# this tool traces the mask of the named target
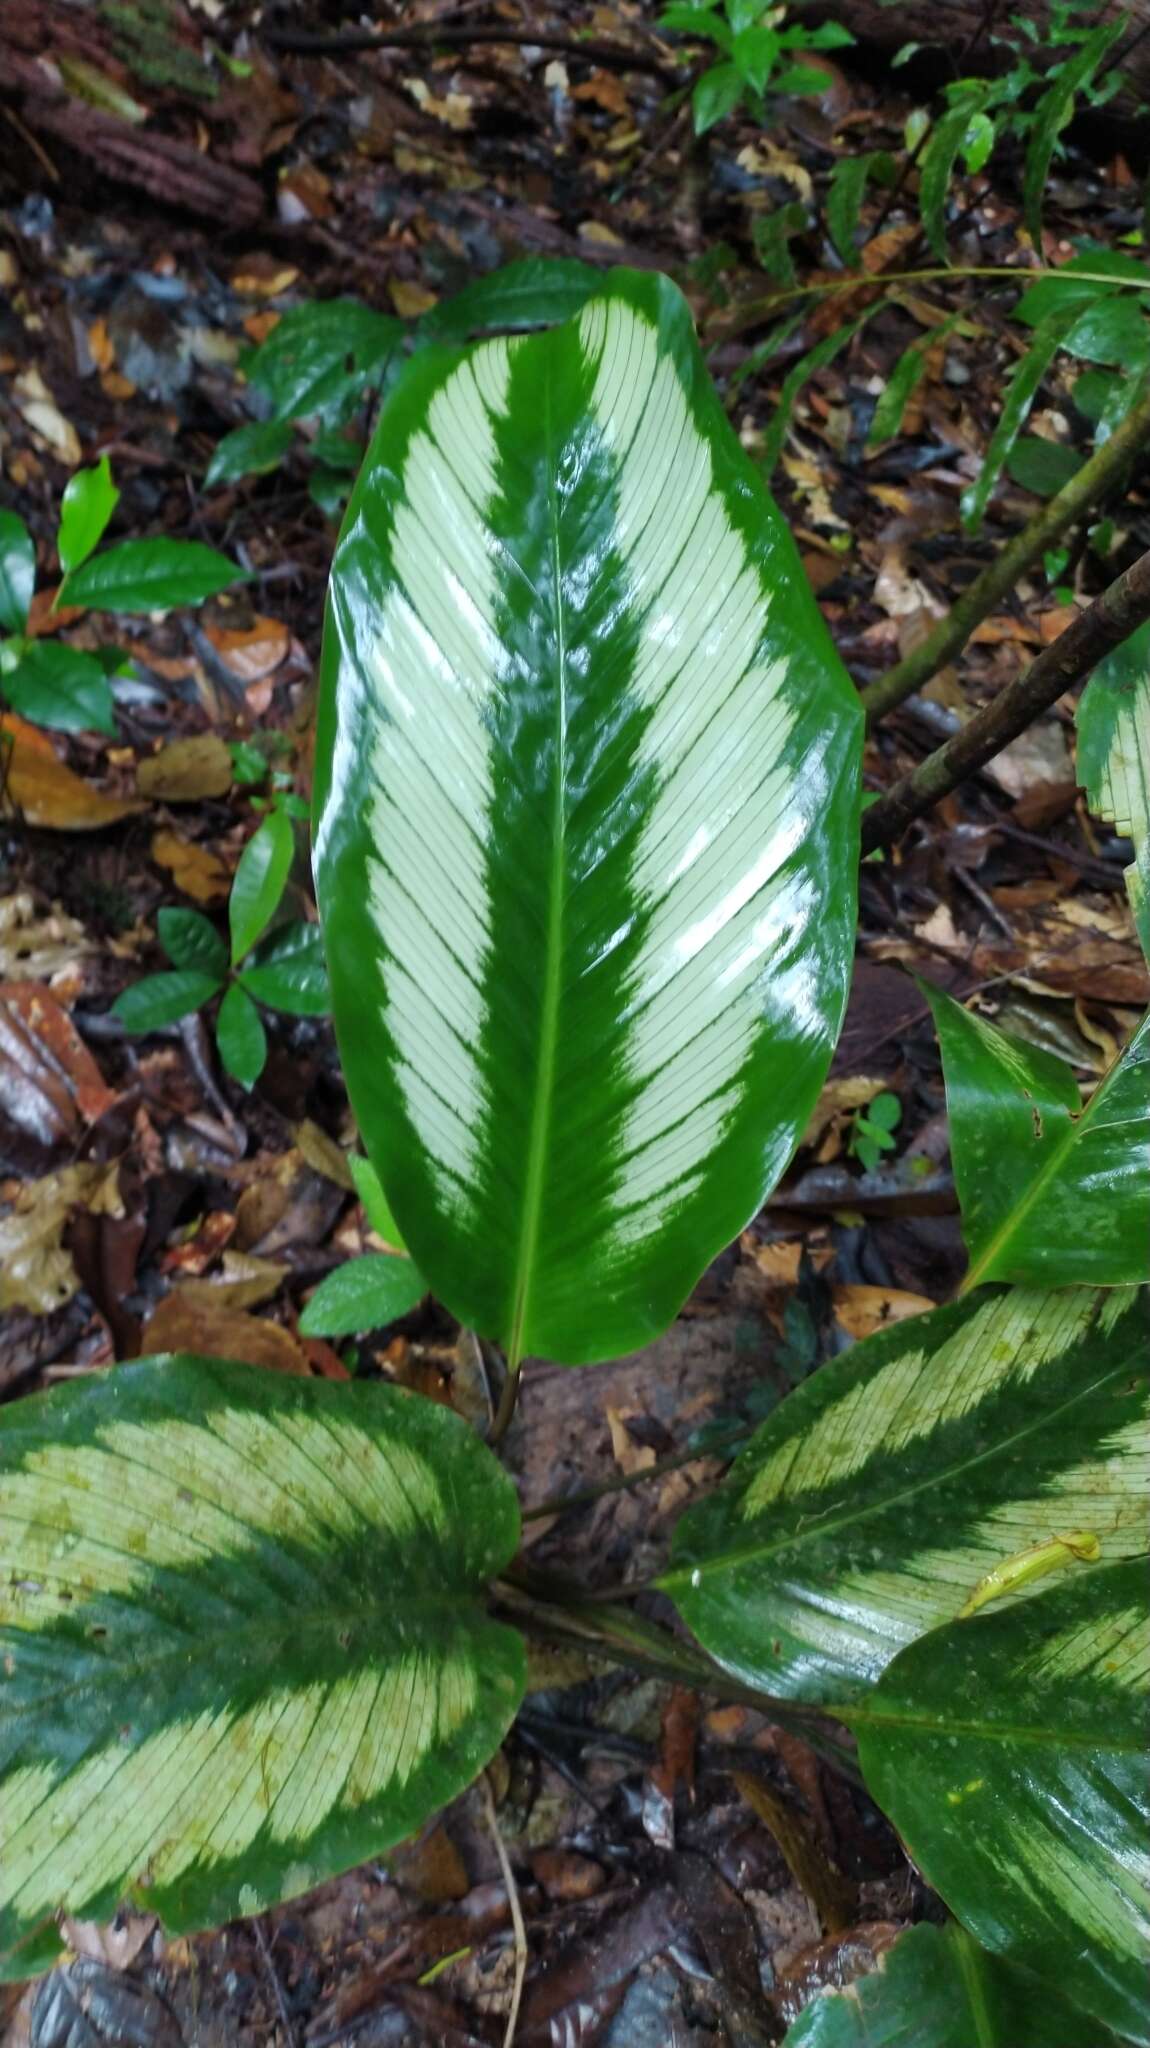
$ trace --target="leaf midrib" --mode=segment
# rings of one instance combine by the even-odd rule
[[[940,1709],[930,1713],[905,1709],[883,1712],[857,1701],[847,1705],[830,1702],[820,1708],[821,1712],[855,1730],[917,1729],[944,1733],[948,1737],[966,1736],[986,1742],[1013,1742],[1075,1750],[1080,1749],[1096,1757],[1110,1755],[1142,1757],[1145,1749],[1144,1737],[1137,1729],[1128,1736],[1117,1737],[1109,1734],[1101,1742],[1098,1730],[1069,1730],[1064,1726],[1046,1726],[1024,1723],[1000,1723],[956,1719]]]

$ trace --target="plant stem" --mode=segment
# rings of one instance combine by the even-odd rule
[[[890,845],[908,823],[925,812],[1001,750],[1068,689],[1083,681],[1103,657],[1150,617],[1150,554],[1148,550],[1107,588],[1028,668],[980,711],[956,735],[928,757],[863,814],[862,843],[864,853]]]
[[[658,1460],[648,1467],[630,1474],[619,1474],[599,1483],[558,1499],[547,1501],[522,1511],[522,1522],[528,1522],[592,1505],[602,1498],[632,1489],[682,1467],[712,1457],[723,1457],[748,1441],[754,1430],[748,1425],[732,1429],[716,1441],[701,1448],[688,1448]]]
[[[1110,438],[1097,448],[1081,469],[994,558],[916,649],[859,693],[870,724],[919,689],[962,649],[974,629],[1069,527],[1079,520],[1105,493],[1150,434],[1150,394],[1146,393]]]
[[[498,1406],[487,1438],[488,1446],[493,1449],[501,1442],[507,1431],[513,1418],[517,1402],[521,1371],[521,1359],[508,1357],[505,1375]]]

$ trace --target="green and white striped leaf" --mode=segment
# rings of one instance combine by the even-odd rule
[[[1010,1610],[991,1611],[938,1630],[900,1654],[867,1701],[849,1711],[866,1780],[931,1885],[984,1946],[1029,1970],[1129,2042],[1150,2043],[1150,1824],[1146,1744],[1150,1713],[1150,1575],[1144,1561],[1104,1565],[1061,1581]],[[1078,2042],[1094,2044],[1090,2022],[1083,2018]]]
[[[1150,1015],[1144,1021],[1084,1105],[1070,1064],[1004,1031],[924,982],[939,1036],[946,1082],[952,1157],[970,1260],[965,1289],[991,1279],[1050,1286],[1118,1286],[1150,1278]]]
[[[1143,951],[1150,960],[1150,622],[1106,656],[1094,672],[1080,700],[1076,714],[1078,769],[1091,808],[1133,842],[1135,861],[1126,871],[1127,886]]]
[[[846,998],[854,917],[860,713],[783,525],[725,418],[704,369],[684,300],[666,279],[617,270],[574,320],[546,334],[420,352],[388,402],[346,518],[331,580],[317,759],[316,874],[338,1037],[358,1123],[405,1241],[430,1288],[466,1323],[510,1348],[580,1364],[645,1343],[670,1320],[705,1265],[755,1211],[789,1159],[826,1067]]]
[[[1052,1541],[1061,1535],[1098,1539],[1096,1555],[1110,1561],[1150,1551],[1150,1320],[1144,1293],[1071,1290],[1046,1294],[990,1289],[869,1338],[800,1386],[758,1431],[717,1492],[687,1512],[676,1529],[671,1568],[660,1582],[706,1649],[731,1673],[778,1696],[840,1703],[866,1689],[902,1647],[993,1593],[1018,1602],[1055,1570],[1078,1576],[1094,1568]]]
[[[781,2048],[1117,2048],[1115,2036],[1094,2029],[1086,2037],[1083,2017],[1047,1985],[1039,1996],[1034,1979],[982,1949],[962,1927],[951,1921],[944,1927],[926,1923],[911,1927],[880,1957],[875,1971],[841,1988],[831,1987],[819,1992],[787,2033]]]
[[[485,1617],[480,1592],[517,1547],[515,1492],[490,1453],[460,1420],[441,1407],[382,1385],[296,1380],[245,1366],[187,1356],[118,1367],[7,1408],[0,1437],[0,1972],[19,1978],[51,1959],[60,1912],[106,1920],[126,1896],[181,1931],[251,1913],[383,1850],[464,1787],[497,1747],[523,1693],[521,1639]]]

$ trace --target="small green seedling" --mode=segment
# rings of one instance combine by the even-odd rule
[[[700,136],[745,103],[763,125],[767,124],[766,94],[782,97],[825,91],[827,84],[826,72],[796,60],[806,53],[826,51],[853,43],[853,35],[838,23],[828,22],[814,29],[800,23],[788,28],[781,26],[786,9],[765,7],[757,0],[690,0],[676,0],[657,20],[656,27],[712,45],[718,55],[692,88],[691,101],[695,132]]]
[[[876,1096],[866,1109],[857,1111],[853,1119],[848,1148],[850,1155],[856,1158],[867,1172],[874,1172],[880,1164],[882,1155],[895,1149],[894,1133],[901,1120],[902,1113],[900,1099],[892,1093],[884,1091]]]

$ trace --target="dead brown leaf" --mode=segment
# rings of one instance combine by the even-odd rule
[[[151,844],[151,855],[154,861],[169,872],[177,888],[198,903],[208,905],[225,900],[230,890],[231,871],[220,855],[207,846],[187,839],[165,827],[154,834]]]
[[[191,802],[224,796],[232,784],[232,763],[227,744],[218,734],[209,733],[175,740],[161,747],[155,755],[141,759],[136,766],[136,784],[142,796],[169,802]]]
[[[0,1109],[6,1119],[46,1149],[76,1141],[86,1123],[94,1122],[116,1099],[68,1015],[46,987],[30,979],[0,984]]]
[[[865,1284],[844,1284],[833,1289],[835,1319],[846,1333],[857,1340],[861,1339],[904,1319],[932,1310],[937,1304],[930,1298],[906,1291]]]
[[[0,718],[0,733],[7,764],[3,784],[5,813],[19,812],[32,825],[67,831],[94,831],[140,811],[145,807],[139,799],[113,796],[88,784],[61,761],[43,732],[8,712]]]
[[[195,1299],[188,1299],[189,1287],[186,1283],[177,1287],[163,1300],[144,1328],[142,1343],[145,1354],[184,1351],[208,1356],[236,1360],[295,1376],[310,1376],[309,1365],[299,1344],[284,1327],[206,1298],[207,1290],[197,1289]]]
[[[72,1208],[79,1203],[97,1212],[120,1216],[123,1212],[118,1190],[118,1164],[83,1163],[15,1187],[11,1209],[0,1220],[0,1311],[22,1306],[35,1314],[48,1314],[70,1300],[80,1285],[70,1253],[63,1246],[62,1235]]]
[[[231,627],[205,621],[202,630],[227,670],[244,686],[259,681],[273,673],[282,663],[290,650],[291,636],[287,623],[268,616],[256,615],[246,627]]]

